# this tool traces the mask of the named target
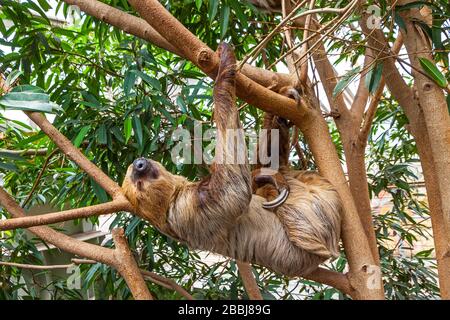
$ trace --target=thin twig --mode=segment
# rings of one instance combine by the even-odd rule
[[[23,201],[22,207],[26,207],[27,203],[31,200],[32,196],[38,185],[46,169],[49,164],[50,160],[59,150],[60,149],[55,148],[47,157],[31,189],[31,190],[28,195],[24,202]]]

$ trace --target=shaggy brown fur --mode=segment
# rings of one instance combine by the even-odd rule
[[[340,225],[340,220],[337,194],[333,188],[318,177],[290,171],[283,176],[293,191],[283,206],[277,208],[276,213],[262,208],[265,198],[252,193],[250,172],[247,163],[235,164],[228,159],[237,146],[232,143],[235,138],[228,135],[226,129],[234,129],[241,128],[235,103],[235,59],[233,51],[223,43],[219,48],[220,65],[214,88],[214,98],[215,104],[214,119],[217,125],[216,161],[211,168],[211,176],[199,182],[191,182],[183,177],[171,174],[160,163],[147,159],[140,159],[139,167],[131,165],[123,183],[123,189],[138,215],[152,223],[162,232],[186,244],[192,248],[211,251],[246,262],[259,264],[289,276],[297,276],[309,273],[329,257],[337,255]],[[238,136],[240,149],[245,150],[243,136]]]

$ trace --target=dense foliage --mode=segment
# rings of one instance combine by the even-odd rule
[[[31,109],[44,106],[56,114],[54,124],[99,167],[116,181],[121,182],[128,165],[138,156],[147,156],[162,162],[169,170],[197,180],[208,173],[205,165],[173,164],[170,151],[174,144],[171,133],[180,126],[193,131],[195,121],[201,121],[203,132],[211,126],[211,96],[212,82],[191,63],[84,14],[73,13],[64,2],[0,0],[0,71],[17,92],[26,91],[48,102],[40,105],[25,102],[20,105]],[[375,216],[387,298],[398,299],[432,298],[438,295],[434,259],[431,251],[421,252],[410,257],[398,255],[397,246],[413,246],[418,237],[429,237],[430,227],[421,223],[429,219],[426,203],[412,183],[420,181],[415,143],[405,128],[405,117],[395,101],[386,96],[379,107],[370,136],[367,157],[371,197],[386,191],[393,199],[393,209]],[[26,124],[0,115],[0,148],[12,150],[47,148],[47,156],[22,156],[2,151],[0,155],[0,170],[5,187],[26,209],[39,204],[49,203],[58,208],[65,206],[79,207],[108,201],[107,193],[62,154],[52,151],[55,147],[45,135]],[[227,260],[210,265],[205,264],[198,254],[162,235],[148,224],[126,213],[115,215],[111,227],[124,225],[129,242],[141,266],[175,280],[196,297],[222,299],[246,297],[234,262]],[[260,12],[246,2],[234,0],[187,0],[183,1],[162,1],[174,16],[214,50],[221,40],[232,41],[240,58],[263,38],[280,19]],[[291,280],[256,266],[254,271],[265,298],[290,299],[306,296],[315,299],[344,298],[337,290],[302,279]],[[27,293],[21,298],[38,299],[40,290],[47,290],[53,299],[78,299],[82,297],[79,291],[67,288],[66,281],[56,279],[49,287],[39,289],[17,280],[24,270],[0,265],[0,299],[16,299],[19,287]],[[80,266],[83,289],[95,288],[97,298],[129,299],[131,295],[123,280],[110,267],[97,264]],[[38,264],[42,263],[42,254],[34,247],[38,241],[22,230],[1,233],[0,260]],[[360,33],[346,29],[341,30],[342,38],[330,38],[328,45],[338,68],[342,64],[353,68],[359,65],[364,46]],[[273,63],[287,48],[281,36],[277,36],[268,45],[256,63],[260,66]],[[243,127],[253,130],[259,129],[261,111],[240,102]],[[450,47],[445,25],[435,25],[430,31],[442,49]],[[152,293],[160,299],[181,297],[167,289],[148,283]],[[347,266],[343,256],[327,266],[342,272]],[[343,159],[339,136],[330,118],[330,132]],[[109,4],[134,14],[126,1],[108,0]],[[390,37],[402,23],[397,16],[393,17],[386,13],[384,24],[396,23]],[[435,14],[442,14],[442,24],[447,19],[443,11],[447,1],[436,1]],[[301,141],[310,169],[315,167],[306,144]],[[67,18],[68,24],[55,21],[50,12]],[[319,6],[334,6],[331,1],[315,1]],[[448,67],[448,57],[443,50],[440,60]],[[41,170],[43,174],[37,186],[32,187]],[[300,165],[295,151],[292,156],[294,165]],[[396,246],[392,237],[394,232],[401,241]],[[3,103],[4,107],[11,109],[13,104]],[[25,99],[18,93],[18,101]],[[0,215],[9,217],[4,210]]]

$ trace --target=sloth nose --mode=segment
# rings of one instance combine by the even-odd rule
[[[149,168],[149,164],[147,160],[144,158],[137,158],[133,163],[133,170],[139,174],[145,173],[148,169]]]

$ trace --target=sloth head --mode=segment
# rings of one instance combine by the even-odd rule
[[[180,178],[170,173],[158,162],[144,158],[137,158],[128,168],[122,187],[124,193],[133,206],[135,213],[151,223],[164,232],[167,226],[166,219],[170,204],[180,183]]]

